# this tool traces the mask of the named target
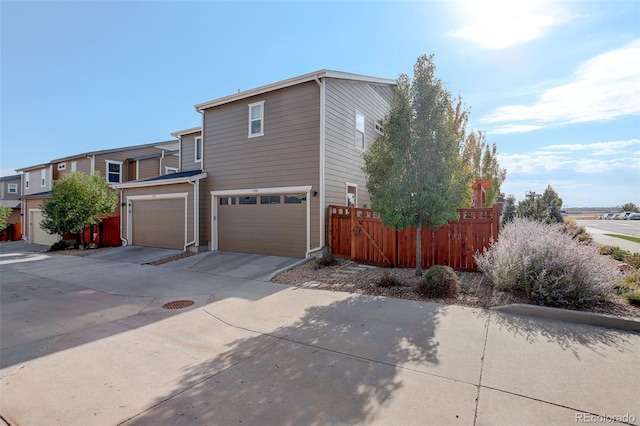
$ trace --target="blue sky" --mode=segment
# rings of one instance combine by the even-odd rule
[[[395,79],[401,73],[410,74],[419,54],[435,54],[437,76],[472,109],[468,130],[486,130],[488,141],[497,143],[501,165],[509,171],[502,190],[521,200],[527,190],[542,191],[551,184],[568,206],[615,206],[631,201],[640,206],[640,1],[577,2],[475,1],[455,2],[51,2],[1,1],[1,131],[0,174],[13,174],[15,169],[78,153],[171,139],[170,132],[201,124],[195,104],[320,69],[329,69]]]

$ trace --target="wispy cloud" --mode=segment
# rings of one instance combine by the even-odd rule
[[[488,115],[480,119],[481,122],[497,125],[492,129],[488,129],[487,133],[502,134],[527,132],[547,127],[553,127],[577,123],[611,120],[627,116],[640,114],[640,64],[640,39],[636,39],[625,46],[597,56],[580,65],[569,82],[542,92],[532,104],[504,106],[496,109]]]
[[[570,18],[566,14],[557,9],[557,5],[538,1],[514,0],[497,0],[485,1],[471,0],[460,3],[460,8],[469,16],[471,23],[451,33],[453,36],[469,40],[489,49],[502,49],[533,40],[541,38],[548,29],[565,22]],[[553,11],[551,5],[555,6]]]
[[[585,144],[572,144],[550,145],[529,153],[505,154],[499,154],[499,161],[502,167],[506,168],[509,174],[523,174],[530,175],[543,174],[555,171],[562,171],[573,172],[581,174],[610,173],[621,171],[640,172],[640,154],[630,148],[640,145],[640,140],[635,139],[624,141],[616,141]],[[611,155],[615,155],[615,158],[597,158]]]

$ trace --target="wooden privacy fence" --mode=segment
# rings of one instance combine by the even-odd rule
[[[21,225],[22,224],[19,222],[8,224],[6,229],[0,232],[0,241],[17,241],[21,240],[22,236],[21,229]]]
[[[121,246],[122,242],[120,238],[120,216],[111,217],[103,218],[101,222],[92,229],[90,228],[85,229],[83,236],[83,240],[85,244],[94,244],[99,247],[112,247]],[[75,239],[77,235],[73,234],[65,233],[62,239]]]
[[[400,231],[383,226],[381,219],[370,209],[339,206],[329,206],[329,252],[338,257],[348,258],[358,262],[381,266],[416,267],[416,228],[411,228]],[[477,271],[477,266],[472,255],[488,246],[492,239],[497,239],[500,216],[499,206],[495,204],[492,208],[458,209],[459,220],[448,224],[434,232],[427,228],[422,229],[422,265],[425,269],[434,265],[447,265],[458,271]]]

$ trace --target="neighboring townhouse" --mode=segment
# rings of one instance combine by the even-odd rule
[[[20,219],[21,205],[21,175],[13,175],[11,176],[0,177],[0,205],[11,208],[12,212],[7,221],[8,225],[2,236],[2,240],[15,240],[17,235],[19,240],[20,230],[19,225],[21,221]]]
[[[57,159],[47,163],[16,170],[21,173],[22,203],[22,226],[23,238],[30,243],[50,245],[58,240],[59,236],[47,234],[40,226],[42,219],[41,203],[51,195],[52,182],[73,171],[78,171],[91,174],[97,171],[111,184],[117,184],[131,180],[141,179],[176,172],[179,167],[179,149],[177,140],[165,141],[127,147],[89,152]],[[117,216],[121,213],[119,207],[112,215]]]
[[[181,168],[177,176],[118,184],[128,209],[122,216],[123,239],[129,244],[168,247],[189,250],[218,250],[303,257],[322,252],[326,244],[327,207],[332,204],[366,207],[370,204],[362,156],[368,145],[384,132],[380,122],[388,111],[396,80],[322,70],[195,105],[196,110],[202,114],[202,126],[173,133],[180,141]],[[151,219],[158,219],[152,227],[149,223]]]

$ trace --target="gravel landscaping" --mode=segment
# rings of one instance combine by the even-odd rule
[[[413,300],[427,301],[481,308],[487,308],[514,303],[530,303],[525,295],[519,296],[497,290],[481,273],[457,272],[460,282],[460,291],[458,297],[443,299],[431,299],[423,296],[415,290],[420,278],[415,276],[415,269],[389,268],[373,267],[359,264],[349,260],[337,259],[337,264],[332,266],[322,266],[315,259],[281,273],[272,279],[273,282],[297,286],[301,286],[353,293]],[[604,303],[585,309],[591,312],[602,313],[624,317],[640,319],[640,308],[629,304],[626,300],[616,294],[612,294],[610,300]],[[384,278],[386,274],[395,277],[400,285],[391,287],[382,287],[377,284]]]

